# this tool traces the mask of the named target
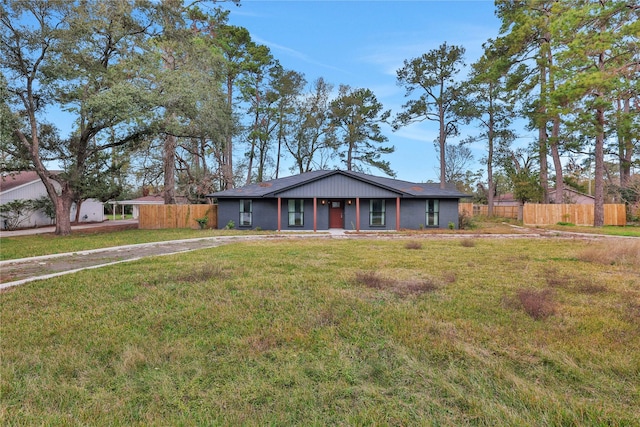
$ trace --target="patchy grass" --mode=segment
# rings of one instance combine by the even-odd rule
[[[379,239],[279,241],[269,239],[138,261],[32,283],[0,293],[0,397],[0,417],[5,425],[425,425],[636,425],[640,415],[640,303],[640,268],[633,264],[607,264],[578,258],[592,243],[565,240],[479,239],[473,252],[449,239],[427,239],[422,250],[406,250],[401,239]],[[523,289],[551,298],[555,314],[534,319],[518,304],[504,304],[505,299],[516,298]],[[438,285],[426,292],[396,292],[406,283]],[[602,286],[596,295],[579,290],[584,282]],[[558,279],[552,287],[547,278],[550,271]]]
[[[590,245],[578,254],[578,258],[583,261],[603,264],[606,265],[628,265],[640,267],[640,241],[628,240],[621,240],[614,243],[599,243]]]

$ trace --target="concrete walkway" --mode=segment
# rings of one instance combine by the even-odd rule
[[[72,231],[93,229],[100,228],[105,228],[107,229],[117,227],[132,227],[138,224],[138,220],[109,220],[99,223],[88,223],[71,226]],[[7,237],[55,233],[55,225],[42,227],[32,228],[16,230],[12,231],[0,230],[0,237]]]

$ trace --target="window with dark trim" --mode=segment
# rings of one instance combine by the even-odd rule
[[[426,201],[426,222],[425,222],[427,226],[439,226],[439,200],[435,199],[430,199]]]
[[[252,226],[252,200],[246,199],[241,199],[239,202],[239,226]]]
[[[369,211],[370,217],[370,226],[385,226],[385,199],[371,199],[370,202],[370,213]]]
[[[288,202],[288,226],[304,226],[304,200],[300,199],[289,199]]]

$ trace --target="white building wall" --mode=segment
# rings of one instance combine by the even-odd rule
[[[7,191],[0,195],[0,205],[19,199],[28,200],[34,200],[43,196],[48,197],[44,185],[41,181],[35,181]],[[80,222],[100,222],[104,221],[104,207],[101,202],[90,198],[82,203],[81,208]],[[55,222],[40,211],[34,213],[20,224],[19,228],[27,228],[51,225]],[[71,209],[71,220],[75,220],[75,203]],[[0,218],[0,228],[5,229],[4,222]],[[59,188],[59,184],[54,181],[54,187]]]

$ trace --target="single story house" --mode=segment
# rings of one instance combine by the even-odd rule
[[[267,230],[325,230],[329,229],[374,230],[390,230],[432,228],[458,227],[458,204],[460,198],[469,197],[450,186],[442,190],[438,184],[426,183],[415,183],[350,171],[332,170],[319,170],[218,192],[208,195],[217,205],[218,228],[224,228],[228,225],[241,229],[261,228]]]
[[[562,196],[564,204],[586,204],[595,205],[595,197],[578,191],[570,187],[564,186]],[[550,203],[555,203],[555,197],[557,190],[555,189],[549,189],[549,195]]]
[[[0,178],[0,205],[16,200],[35,200],[43,197],[48,197],[45,187],[41,180],[35,171],[24,171],[22,172],[4,172]],[[104,221],[104,208],[102,203],[98,200],[88,199],[81,204],[80,217],[80,222],[100,222]],[[54,222],[41,211],[37,211],[19,220],[21,228],[26,228],[50,225]],[[76,213],[76,207],[74,203],[71,209],[71,219],[74,220]],[[5,222],[0,220],[0,228],[7,229]],[[53,181],[55,187],[59,189],[59,184]]]

